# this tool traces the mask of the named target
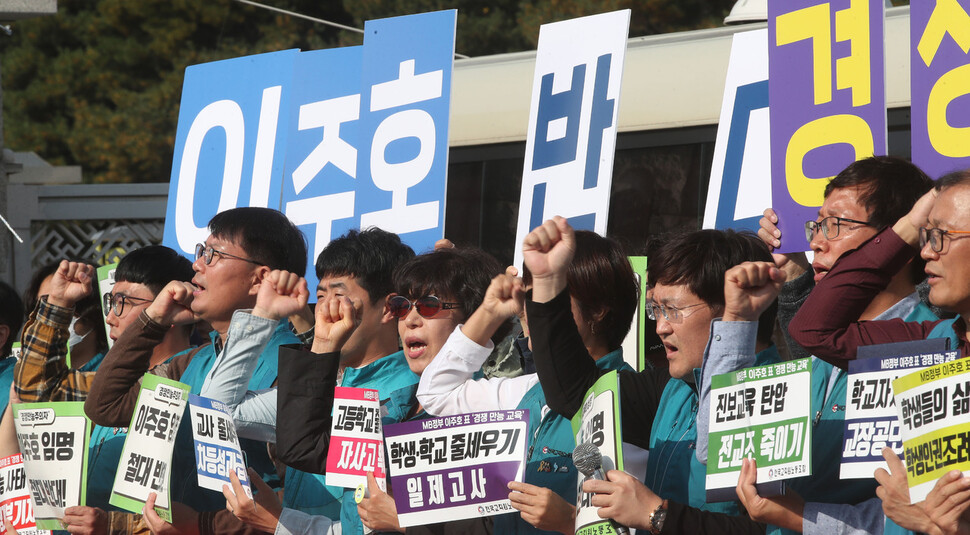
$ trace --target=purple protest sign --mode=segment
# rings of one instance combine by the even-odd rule
[[[400,525],[404,527],[513,512],[508,496],[507,482],[522,479],[528,440],[528,409],[472,413],[389,425],[384,427],[385,442],[388,453],[388,468]]]
[[[778,252],[808,251],[803,223],[816,219],[827,182],[852,161],[870,156],[886,154],[887,141],[884,66],[884,6],[881,0],[771,0],[769,4],[769,97],[772,193],[774,208],[779,215],[782,243]]]
[[[970,0],[951,0],[936,2],[913,2],[910,8],[911,30],[911,126],[912,160],[934,179],[949,172],[970,167],[970,108],[967,104],[970,98],[970,35],[965,31],[970,25]]]

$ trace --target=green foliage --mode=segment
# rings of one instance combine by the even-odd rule
[[[86,182],[165,182],[169,180],[183,74],[186,66],[228,58],[292,48],[308,50],[361,44],[362,35],[227,0],[59,0],[57,15],[14,23],[14,36],[0,36],[5,144],[15,150],[31,150],[56,165],[81,165]],[[633,10],[630,36],[718,26],[734,0],[523,0],[345,0],[341,3],[312,0],[259,0],[276,7],[361,28],[365,20],[451,8],[459,9],[456,51],[472,57],[535,48],[540,24],[628,7]]]

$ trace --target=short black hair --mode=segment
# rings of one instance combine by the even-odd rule
[[[463,321],[468,319],[481,303],[492,279],[503,272],[503,267],[493,256],[479,249],[471,247],[460,247],[435,250],[415,257],[401,265],[395,270],[393,279],[396,293],[412,299],[434,294],[442,299],[447,298],[454,299],[461,304],[460,309],[464,316]]]
[[[121,259],[115,271],[115,281],[143,284],[156,296],[168,283],[174,280],[190,282],[194,275],[191,261],[179,254],[171,248],[161,245],[150,245],[130,252]]]
[[[286,216],[277,210],[258,207],[240,207],[227,210],[216,215],[209,221],[208,227],[211,234],[218,238],[228,240],[242,248],[251,259],[272,269],[278,269],[304,276],[306,271],[307,255],[307,243],[304,235]]]
[[[826,185],[823,196],[828,197],[834,190],[850,187],[858,187],[862,189],[860,201],[867,211],[869,223],[880,231],[894,224],[908,213],[918,199],[933,187],[933,181],[918,167],[907,160],[890,156],[873,156],[856,161],[846,167]]]
[[[671,285],[684,285],[708,305],[714,307],[721,307],[725,305],[724,291],[726,271],[732,267],[748,261],[774,262],[765,242],[749,231],[718,230],[706,229],[657,238],[648,245],[648,284],[652,287],[658,284]],[[758,339],[765,342],[770,341],[777,309],[777,300],[759,317]]]
[[[938,191],[942,191],[953,186],[970,185],[970,168],[949,173],[939,178],[936,183],[935,186]]]
[[[414,251],[407,245],[403,243],[398,235],[373,227],[362,231],[351,230],[328,244],[316,259],[315,268],[318,279],[337,276],[353,276],[357,282],[369,295],[372,303],[382,300],[394,291],[393,275],[397,267],[414,258]]]
[[[23,303],[16,291],[11,285],[3,281],[0,281],[0,324],[8,327],[10,332],[6,341],[0,349],[0,358],[5,358],[11,354],[12,345],[17,338],[24,321],[24,308]]]
[[[826,199],[834,190],[858,186],[861,190],[859,200],[868,213],[868,222],[879,232],[891,226],[908,213],[916,202],[934,186],[933,180],[918,167],[907,160],[890,156],[873,156],[856,161],[846,167],[828,183],[824,191]],[[910,264],[911,281],[915,284],[925,278],[924,269],[925,261],[917,255]]]
[[[584,319],[591,321],[593,315],[602,310],[607,312],[596,325],[596,332],[602,332],[610,352],[619,348],[630,329],[639,299],[639,287],[629,259],[620,243],[613,239],[601,236],[591,231],[575,231],[576,248],[574,256],[567,269],[567,287],[571,296],[579,303]],[[529,287],[532,281],[531,272],[523,269],[523,282]]]

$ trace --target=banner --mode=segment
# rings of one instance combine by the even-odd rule
[[[330,240],[354,229],[376,226],[397,234],[418,253],[429,249],[443,236],[451,85],[457,12],[449,10],[365,22],[364,46],[302,52],[291,50],[191,66],[186,70],[163,243],[191,257],[196,244],[207,238],[206,222],[216,213],[239,206],[261,206],[282,210],[308,237],[307,281],[311,289],[316,285],[314,261]]]
[[[388,468],[400,525],[404,527],[515,512],[508,499],[508,481],[522,481],[528,440],[528,410],[509,410],[472,413],[389,425],[384,428],[385,442],[389,457]]]
[[[772,199],[782,233],[781,253],[805,251],[809,249],[804,230],[804,222],[817,219],[817,210],[823,202],[823,191],[829,180],[849,164],[859,159],[887,153],[887,134],[884,55],[884,0],[790,0],[768,2],[770,134]]]
[[[108,264],[97,268],[96,273],[98,282],[99,294],[102,296],[111,292],[115,284],[115,272],[119,263]],[[105,321],[104,325],[105,333],[109,348],[113,346],[113,341],[110,337],[110,327]],[[105,314],[104,319],[106,319],[108,311],[106,308],[104,311]]]
[[[540,28],[520,198],[515,247],[515,265],[522,266],[521,243],[531,230],[556,215],[566,217],[574,228],[606,235],[621,83],[630,18],[630,9],[542,25]]]
[[[706,485],[708,492],[729,489],[732,493],[737,484],[743,458],[755,458],[758,466],[757,481],[761,483],[811,475],[811,358],[743,369],[712,377],[709,444]]]
[[[362,484],[367,486],[367,474],[372,471],[379,487],[386,492],[383,439],[380,402],[378,390],[370,389],[342,387],[338,386],[335,390],[331,435],[328,452],[326,472],[326,484],[339,487],[355,488]]]
[[[253,498],[245,460],[240,446],[233,419],[226,405],[219,401],[189,393],[188,399],[192,423],[192,429],[195,448],[198,483],[200,487],[216,491],[221,493],[225,484],[232,488],[230,473],[235,472],[248,497]]]
[[[171,522],[171,506],[169,494],[172,456],[175,438],[184,412],[190,387],[182,383],[150,374],[144,376],[116,474],[109,503],[124,510],[140,513],[150,493],[157,493],[155,508],[161,519]]]
[[[0,458],[0,505],[4,519],[11,523],[19,535],[49,535],[50,531],[37,529],[34,516],[31,495],[23,462],[22,454],[18,453],[7,457]]]
[[[965,103],[970,92],[970,28],[970,0],[941,0],[934,2],[912,2],[910,6],[911,40],[911,131],[912,161],[934,179],[949,172],[970,168],[970,108]]]
[[[900,355],[878,358],[856,359],[849,362],[845,419],[840,477],[844,479],[870,479],[877,468],[889,469],[882,455],[882,448],[890,447],[899,455],[903,455],[903,446],[892,387],[892,381],[916,368],[952,361],[958,357],[958,350],[945,353]]]
[[[903,441],[911,504],[925,499],[939,478],[953,469],[962,470],[965,475],[970,475],[970,426],[967,422],[970,414],[970,364],[964,358],[930,367],[902,376],[892,382]]]
[[[703,224],[704,229],[745,229],[757,232],[764,209],[772,206],[769,140],[768,83],[768,33],[766,29],[734,33],[716,140]]]
[[[571,422],[577,445],[590,441],[599,449],[602,456],[602,469],[604,474],[611,469],[623,470],[620,402],[618,376],[615,370],[601,376],[587,392],[579,412],[572,418]],[[582,492],[582,484],[587,478],[578,475],[575,531],[576,535],[607,535],[616,533],[613,522],[598,515],[599,508],[590,504],[593,494]]]
[[[63,529],[60,519],[67,507],[85,505],[86,498],[88,439],[92,425],[85,415],[82,402],[47,402],[47,403],[13,404],[13,417],[33,502],[33,509],[37,527],[46,530]]]

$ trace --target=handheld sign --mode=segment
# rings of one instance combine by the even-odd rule
[[[67,507],[85,505],[87,480],[87,441],[92,425],[83,412],[83,402],[52,402],[45,403],[13,404],[14,422],[31,493],[36,526],[42,529],[63,529],[60,519]]]
[[[0,506],[4,519],[11,523],[19,535],[49,535],[49,530],[37,530],[31,500],[31,495],[21,453],[13,455],[0,459]]]
[[[516,233],[515,265],[522,266],[521,243],[530,231],[555,215],[565,216],[574,228],[606,235],[621,83],[630,17],[630,9],[542,25],[540,28]]]
[[[175,438],[184,413],[190,387],[182,383],[150,374],[146,374],[143,379],[115,478],[109,503],[124,510],[140,513],[151,491],[157,494],[155,509],[162,519],[171,522],[171,506],[169,494],[172,456]]]
[[[970,168],[970,109],[965,103],[970,93],[970,28],[970,0],[947,0],[935,2],[912,2],[910,8],[911,40],[911,134],[912,160],[931,177],[937,178],[948,172]]]
[[[758,484],[811,475],[811,358],[797,360],[743,369],[736,372],[714,376],[711,383],[711,401],[709,441],[706,486],[709,498],[713,495],[721,497],[734,495],[744,457],[756,458]]]
[[[733,37],[730,57],[715,146],[703,224],[703,228],[758,230],[760,218],[765,208],[772,206],[769,139],[768,84],[768,34],[766,29],[736,33]]]
[[[528,440],[528,410],[509,410],[472,413],[389,425],[384,428],[385,442],[389,456],[388,468],[400,525],[404,527],[515,512],[508,499],[508,481],[522,481]]]
[[[768,2],[770,134],[772,200],[779,219],[782,241],[779,253],[809,251],[804,229],[805,222],[816,219],[826,185],[842,168],[859,159],[887,153],[887,138],[884,55],[884,0],[790,0]]]
[[[613,469],[623,470],[623,464],[618,375],[616,371],[612,371],[599,378],[587,392],[580,410],[571,421],[577,444],[590,443],[598,448],[602,458],[602,469],[603,473]],[[582,485],[586,478],[579,477],[577,483],[577,494],[575,531],[577,535],[611,534],[616,532],[610,520],[601,518],[598,514],[598,507],[592,506],[590,501],[593,494],[582,492]]]
[[[98,267],[96,273],[98,282],[99,294],[102,296],[111,293],[115,283],[115,272],[119,263],[116,263]],[[105,322],[104,327],[107,341],[110,349],[113,345],[113,341],[110,337],[110,326]],[[108,309],[105,309],[105,319],[106,321]]]
[[[892,381],[918,368],[951,361],[957,358],[958,351],[948,352],[886,355],[880,358],[859,358],[849,362],[849,368],[840,477],[844,479],[870,479],[877,468],[889,470],[882,454],[882,448],[890,447],[899,455],[904,454],[896,406],[893,395]]]
[[[199,487],[221,492],[224,484],[232,488],[230,473],[235,472],[248,497],[253,498],[245,460],[239,442],[233,419],[225,404],[217,400],[189,394],[189,402],[194,443],[196,451],[196,464]]]
[[[970,458],[967,454],[970,431],[967,421],[970,410],[970,363],[962,359],[925,368],[903,376],[892,382],[903,441],[911,504],[924,500],[940,477],[952,470],[959,469],[966,475],[970,474]]]
[[[381,490],[386,492],[383,439],[380,403],[378,391],[373,389],[353,388],[339,386],[335,388],[331,436],[327,460],[326,484],[340,487],[355,488],[361,485],[367,486],[367,473],[373,473]]]

